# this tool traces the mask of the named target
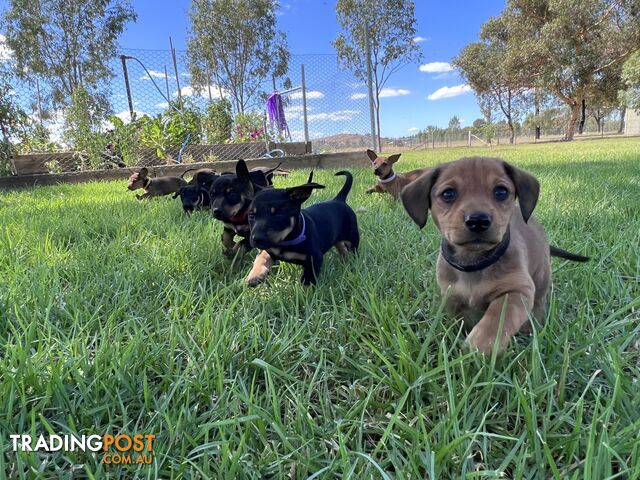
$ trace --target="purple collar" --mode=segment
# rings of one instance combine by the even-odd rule
[[[277,247],[286,246],[292,246],[300,244],[306,240],[305,231],[306,233],[306,228],[305,219],[301,212],[300,216],[302,224],[302,228],[300,234],[295,238],[291,240],[284,240],[278,243]]]

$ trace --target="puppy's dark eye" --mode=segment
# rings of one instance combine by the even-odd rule
[[[506,187],[502,186],[496,186],[493,191],[494,197],[496,200],[501,202],[506,200],[509,196],[509,191]]]
[[[441,197],[444,202],[449,203],[453,202],[456,198],[457,196],[457,192],[455,189],[451,188],[447,188],[441,193]]]

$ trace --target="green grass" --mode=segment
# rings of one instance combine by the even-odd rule
[[[327,255],[318,287],[299,286],[300,267],[284,264],[274,269],[267,283],[253,290],[242,285],[250,260],[233,269],[221,252],[221,226],[204,213],[185,218],[177,201],[166,198],[140,203],[121,181],[0,192],[0,449],[0,474],[21,478],[113,478],[397,478],[401,479],[494,478],[640,479],[640,140],[629,139],[478,149],[453,149],[402,154],[398,171],[475,154],[500,156],[536,174],[543,189],[536,213],[554,244],[593,257],[587,265],[553,259],[554,282],[546,324],[531,337],[520,337],[495,362],[465,351],[460,321],[445,316],[433,271],[440,237],[431,221],[421,232],[389,197],[362,193],[374,180],[369,169],[354,169],[356,181],[349,201],[358,214],[362,239],[360,255],[343,262],[334,251]],[[9,433],[155,433],[154,465],[140,468],[99,464],[102,456],[77,453],[13,453]],[[312,202],[334,196],[343,182],[330,171],[317,171],[315,179],[328,187],[313,195]],[[303,183],[309,171],[296,171],[288,178],[275,180],[280,187]]]

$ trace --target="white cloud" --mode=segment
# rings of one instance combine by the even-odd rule
[[[451,87],[445,86],[428,95],[427,99],[432,101],[441,99],[454,97],[462,95],[471,92],[472,88],[467,84],[462,84],[454,86]]]
[[[350,96],[351,101],[352,100],[357,100],[362,99],[367,97],[367,94],[365,93],[355,93]]]
[[[189,85],[181,88],[180,91],[182,96],[186,97],[195,96],[199,96],[202,98],[208,99],[209,93],[206,87],[201,90],[197,91],[191,86]],[[211,96],[215,99],[220,98],[220,90],[216,84],[210,84],[211,92]],[[173,92],[173,98],[177,97],[177,91]],[[222,91],[223,96],[227,96],[224,89]]]
[[[156,78],[160,78],[163,79],[167,78],[167,76],[164,72],[153,70],[149,70],[149,74],[148,76],[147,74],[146,74],[140,77],[140,80],[149,80],[149,76]],[[168,75],[169,80],[170,79],[174,79],[173,75]]]
[[[154,105],[158,108],[165,109],[169,107],[169,103],[167,102],[161,102]]]
[[[404,96],[410,94],[410,91],[405,89],[383,88],[380,92],[379,97],[382,98],[395,97],[400,96]]]
[[[324,97],[325,96],[323,92],[311,90],[306,92],[306,98],[309,99],[320,99]],[[302,93],[301,91],[297,91],[293,93],[289,96],[289,97],[293,99],[302,99]]]
[[[421,43],[429,40],[428,38],[420,36],[417,36],[413,38],[413,42],[416,43]]]
[[[412,127],[407,130],[410,132],[416,132],[420,130],[420,129],[416,127]]]
[[[0,61],[4,61],[12,59],[13,55],[13,53],[11,49],[7,46],[6,41],[6,36],[1,34],[0,35]]]
[[[446,62],[431,62],[426,64],[420,65],[419,69],[421,72],[432,73],[440,73],[449,72],[453,70],[453,68],[450,63]]]
[[[325,112],[321,113],[308,115],[308,121],[343,121],[352,120],[354,116],[361,112],[357,110],[339,110],[337,111],[329,112]]]

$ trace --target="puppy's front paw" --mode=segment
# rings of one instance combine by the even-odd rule
[[[265,267],[256,267],[251,270],[245,279],[246,284],[250,287],[255,287],[266,280],[269,272],[269,269]]]
[[[497,330],[488,328],[487,328],[479,322],[470,332],[466,339],[466,343],[471,349],[476,350],[488,356],[492,354],[494,349],[497,349],[497,353],[500,353],[504,351],[511,337],[503,332],[502,333],[498,343],[496,341]]]

